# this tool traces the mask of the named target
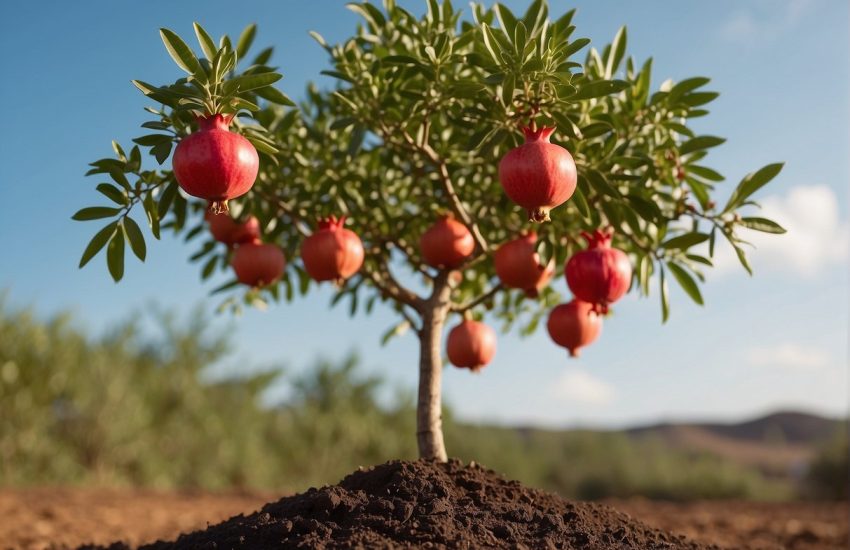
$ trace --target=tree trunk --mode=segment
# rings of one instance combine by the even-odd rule
[[[442,332],[449,306],[450,290],[445,277],[442,273],[435,282],[433,294],[426,304],[422,317],[422,326],[420,334],[420,360],[417,414],[417,438],[420,457],[445,462],[447,459],[442,430],[441,383],[442,367],[441,340]]]

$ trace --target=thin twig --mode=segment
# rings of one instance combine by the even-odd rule
[[[463,313],[480,305],[486,302],[495,296],[499,292],[505,288],[500,282],[485,293],[465,304],[459,305],[453,305],[451,309],[454,312]]]

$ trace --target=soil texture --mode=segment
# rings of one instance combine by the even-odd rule
[[[444,463],[420,460],[413,462],[394,461],[349,475],[337,485],[315,489],[265,505],[261,510],[247,516],[240,515],[207,529],[180,536],[176,541],[161,541],[142,547],[148,550],[230,549],[261,550],[273,548],[460,548],[492,548],[497,547],[538,549],[555,548],[609,550],[629,548],[649,550],[672,549],[700,550],[713,548],[649,526],[606,505],[570,502],[552,494],[528,488],[516,481],[509,481],[475,464],[465,465],[459,461]],[[110,550],[130,548],[119,543],[109,546]]]

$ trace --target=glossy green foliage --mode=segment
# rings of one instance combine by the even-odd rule
[[[734,248],[744,267],[750,271],[739,229],[784,233],[775,222],[739,212],[756,206],[751,196],[778,174],[782,164],[769,165],[746,176],[734,187],[707,165],[709,150],[725,140],[695,133],[689,125],[718,94],[705,89],[710,80],[700,77],[654,85],[651,59],[639,64],[628,53],[625,27],[603,48],[588,48],[589,41],[576,35],[572,11],[550,15],[547,2],[535,0],[525,14],[514,14],[499,3],[490,8],[475,4],[465,17],[448,1],[429,0],[421,18],[386,0],[381,9],[367,2],[347,5],[363,18],[354,36],[334,46],[312,33],[331,60],[326,74],[338,80],[337,88],[322,92],[311,85],[298,108],[288,108],[271,86],[247,92],[239,101],[257,102],[253,124],[236,125],[265,153],[254,190],[231,206],[237,215],[253,214],[261,220],[265,240],[280,244],[291,262],[280,284],[241,292],[232,280],[213,291],[226,293],[224,307],[288,300],[312,287],[298,260],[298,247],[320,216],[345,215],[367,248],[365,268],[339,289],[333,303],[346,302],[351,312],[387,300],[404,318],[387,332],[388,337],[416,327],[421,301],[437,273],[421,263],[417,239],[439,214],[451,213],[471,229],[478,245],[452,295],[454,312],[489,307],[509,327],[518,321],[525,333],[534,331],[545,312],[564,298],[549,288],[535,301],[499,286],[490,254],[501,243],[532,227],[523,210],[507,200],[496,175],[499,158],[522,141],[520,128],[531,124],[557,126],[553,141],[566,147],[576,159],[580,179],[574,198],[552,212],[552,222],[537,227],[543,259],[555,258],[560,276],[565,260],[581,246],[580,231],[609,227],[615,231],[613,245],[627,252],[635,268],[632,292],[660,294],[663,320],[669,316],[668,282],[672,277],[696,303],[703,303],[700,288],[720,237]],[[116,281],[123,273],[124,239],[139,258],[144,259],[143,239],[126,214],[136,205],[142,205],[155,238],[164,230],[203,241],[191,260],[199,263],[204,279],[229,268],[229,251],[206,237],[202,213],[205,205],[186,201],[167,169],[143,170],[138,146],[126,156],[116,144],[117,158],[96,161],[92,173],[109,175],[113,181],[97,187],[113,205],[80,210],[77,219],[114,219],[93,238],[81,261],[82,266],[108,242],[107,263]],[[191,130],[192,122],[169,96],[147,94],[165,105],[152,111],[159,119],[148,123],[179,138]],[[136,139],[162,163],[167,152],[154,137]],[[178,63],[195,77],[199,71],[183,48],[176,48]],[[250,67],[267,67],[271,50],[264,50]],[[712,197],[732,194],[723,206]],[[182,81],[161,90],[187,87]]]

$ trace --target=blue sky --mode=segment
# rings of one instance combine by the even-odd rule
[[[710,116],[696,124],[700,132],[729,138],[712,156],[712,165],[728,176],[729,188],[748,172],[770,162],[786,160],[786,170],[760,196],[769,213],[790,229],[784,238],[753,236],[760,249],[752,256],[757,275],[750,279],[726,254],[704,290],[707,305],[702,309],[675,292],[672,321],[662,327],[657,299],[625,298],[607,322],[600,340],[573,362],[541,332],[525,340],[514,334],[501,335],[496,360],[479,376],[449,368],[444,378],[446,399],[462,418],[502,422],[616,426],[668,418],[739,418],[786,406],[840,415],[847,408],[848,250],[850,243],[847,204],[850,98],[848,51],[848,4],[843,0],[674,2],[554,1],[553,6],[577,7],[577,34],[602,47],[622,23],[629,26],[629,51],[640,61],[652,54],[657,81],[706,75],[721,94]],[[279,87],[298,98],[308,80],[333,85],[318,73],[328,65],[325,53],[307,34],[314,29],[334,43],[353,30],[357,18],[339,1],[245,1],[239,4],[211,1],[125,3],[101,2],[4,3],[0,20],[0,47],[6,54],[0,102],[6,105],[0,151],[0,183],[5,203],[0,226],[5,252],[0,263],[0,288],[9,288],[13,304],[34,306],[45,315],[70,308],[93,330],[101,331],[155,303],[189,314],[197,303],[216,304],[205,297],[217,282],[201,285],[197,267],[185,261],[192,249],[170,239],[151,245],[145,265],[130,259],[124,282],[112,284],[100,256],[82,271],[76,268],[82,250],[97,225],[70,221],[71,213],[96,201],[95,180],[82,177],[89,161],[111,154],[110,139],[128,143],[145,119],[145,101],[129,81],[134,78],[165,83],[179,74],[162,47],[157,29],[163,25],[189,37],[194,19],[214,34],[237,34],[249,22],[259,22],[258,46],[274,45],[284,79]],[[329,310],[330,293],[324,289],[294,303],[234,318],[220,314],[213,324],[232,331],[236,352],[220,369],[233,374],[248,365],[286,364],[293,372],[306,368],[318,354],[338,359],[353,349],[360,352],[368,371],[380,372],[394,384],[412,390],[415,386],[417,345],[411,334],[380,348],[380,334],[396,320],[389,311],[349,319],[344,310]],[[424,11],[424,1],[401,2],[416,12]],[[524,7],[527,2],[510,1],[510,8]]]

